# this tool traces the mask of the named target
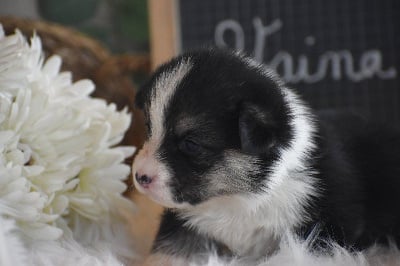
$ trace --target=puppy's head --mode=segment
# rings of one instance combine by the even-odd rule
[[[160,67],[149,81],[139,92],[136,99],[136,105],[144,111],[148,128],[148,138],[135,160],[133,167],[134,181],[138,190],[164,206],[175,208],[186,208],[217,197],[235,194],[258,193],[267,189],[272,175],[279,171],[283,151],[292,149],[296,129],[293,122],[293,110],[288,102],[290,96],[282,88],[282,83],[251,60],[233,53],[215,50],[206,50],[185,54]]]

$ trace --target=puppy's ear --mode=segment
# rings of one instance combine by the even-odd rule
[[[268,152],[274,145],[276,141],[275,124],[271,113],[256,105],[246,103],[242,105],[239,116],[239,133],[241,144],[241,148],[243,152],[256,155],[268,153]]]

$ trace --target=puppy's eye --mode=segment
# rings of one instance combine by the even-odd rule
[[[194,156],[200,154],[202,150],[202,146],[196,142],[192,140],[188,139],[183,139],[179,144],[179,150],[185,154],[188,155]]]

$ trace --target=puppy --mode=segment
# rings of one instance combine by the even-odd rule
[[[211,248],[222,254],[231,254],[235,256],[259,258],[272,251],[278,240],[288,231],[305,238],[318,227],[314,248],[319,248],[327,241],[334,241],[346,247],[362,249],[390,237],[399,239],[400,233],[400,133],[388,128],[376,127],[353,115],[328,113],[318,114],[309,108],[292,89],[288,88],[277,76],[251,59],[236,53],[218,50],[200,50],[182,55],[160,67],[138,93],[135,104],[144,111],[147,123],[148,138],[133,164],[134,182],[137,190],[166,207],[153,251],[154,256],[188,258],[199,256]]]

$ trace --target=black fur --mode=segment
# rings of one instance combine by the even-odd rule
[[[263,184],[273,162],[279,159],[279,148],[288,147],[295,140],[290,123],[290,113],[279,88],[281,85],[260,70],[245,64],[241,58],[230,52],[215,50],[205,50],[184,54],[159,68],[137,96],[137,105],[146,111],[155,82],[162,74],[172,69],[182,60],[191,59],[192,68],[180,83],[166,110],[165,130],[166,134],[158,153],[159,158],[171,167],[174,177],[169,184],[178,202],[186,202],[195,205],[217,196],[233,193],[258,193],[264,189]],[[318,149],[309,157],[308,166],[316,170],[314,177],[321,195],[311,199],[306,209],[312,219],[297,227],[297,232],[306,237],[316,225],[320,225],[320,239],[332,239],[347,247],[362,249],[389,237],[400,239],[400,133],[392,128],[372,124],[359,117],[342,113],[328,112],[314,115],[318,132],[315,138]],[[247,184],[232,185],[231,190],[211,191],[203,177],[206,173],[222,160],[223,152],[227,150],[233,150],[250,155],[261,162],[258,168],[262,173],[249,171]],[[193,241],[205,241],[204,236],[200,236],[192,229],[185,228],[185,221],[168,211],[164,217],[155,246],[155,250],[173,254],[177,250],[185,256],[190,256],[190,252],[200,248],[193,246]],[[189,131],[177,134],[176,125],[182,119],[182,115],[198,117],[197,125]]]
[[[359,250],[377,243],[386,243],[389,237],[398,242],[400,235],[400,210],[397,206],[400,202],[400,132],[396,129],[381,124],[373,123],[352,114],[330,112],[319,115],[320,126],[318,143],[319,148],[313,163],[319,173],[317,177],[323,192],[320,198],[315,199],[313,207],[310,212],[314,213],[314,218],[311,223],[304,226],[309,230],[317,223],[323,224],[321,236],[332,238],[340,244],[349,247]]]

